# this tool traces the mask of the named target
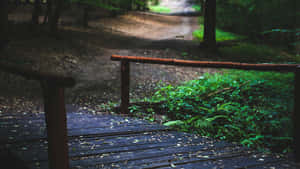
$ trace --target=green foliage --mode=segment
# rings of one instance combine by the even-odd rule
[[[189,81],[179,86],[175,86],[167,85],[158,90],[153,97],[153,101],[163,101],[162,107],[164,107],[169,117],[174,120],[164,124],[168,126],[175,126],[184,131],[196,133],[206,136],[238,142],[250,147],[254,147],[266,150],[271,149],[275,151],[289,151],[292,139],[292,123],[290,116],[293,109],[293,73],[258,72],[254,71],[224,71],[223,73],[209,74],[205,74],[198,79]]]
[[[157,5],[151,6],[153,5],[149,5],[149,7],[150,11],[160,13],[170,13],[171,11],[171,9],[167,7]]]
[[[283,1],[281,0],[268,0],[264,1],[260,0],[227,0],[229,1],[217,0],[217,26],[220,28],[241,34],[249,35],[253,38],[262,32],[267,31],[274,29],[293,29],[300,26],[299,23],[295,22],[297,17],[299,19],[300,13],[295,9],[299,9],[298,3],[294,0]]]
[[[202,11],[201,6],[199,5],[194,5],[191,7],[197,11]]]
[[[240,40],[244,38],[244,36],[242,36],[232,33],[223,31],[219,29],[216,29],[216,41],[219,42],[230,40]],[[193,36],[197,38],[199,41],[203,41],[204,30],[202,29],[198,29],[193,32]],[[201,25],[199,26],[202,28],[205,26]]]

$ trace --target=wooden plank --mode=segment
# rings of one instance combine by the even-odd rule
[[[128,114],[129,114],[129,100],[130,80],[130,63],[127,61],[121,61],[121,113]]]
[[[107,115],[100,116],[89,114],[71,113],[67,113],[67,125],[68,129],[89,128],[111,127],[112,126],[124,126],[145,125],[149,125],[150,123],[144,120],[137,119],[133,118],[129,118],[109,115]],[[35,125],[40,126],[45,126],[44,120],[45,122],[44,114],[40,113],[42,114],[32,115],[23,115],[21,114],[13,116],[8,115],[6,116],[0,117],[0,125],[1,123],[0,129],[9,127],[10,128],[21,128],[22,126],[29,127],[35,127]]]
[[[47,82],[47,84],[44,84],[43,91],[44,96],[45,116],[47,128],[48,146],[49,168],[54,169],[68,169],[69,167],[68,147],[67,142],[68,142],[67,137],[66,114],[64,99],[64,89],[58,86],[52,82]]]
[[[95,158],[81,159],[77,161],[72,161],[72,167],[80,166],[84,168],[91,166],[104,165],[119,164],[126,163],[126,165],[130,164],[132,166],[138,166],[142,168],[143,163],[138,163],[142,160],[148,164],[145,165],[149,165],[157,163],[154,159],[158,160],[158,157],[162,158],[167,157],[172,157],[171,159],[173,160],[177,158],[177,155],[179,155],[179,161],[181,156],[185,154],[190,159],[189,155],[193,153],[201,153],[203,159],[207,160],[205,156],[220,156],[228,154],[232,155],[236,153],[241,153],[242,149],[235,147],[219,147],[219,149],[208,149],[204,146],[187,146],[185,147],[175,147],[177,148],[172,147],[163,149],[156,149],[154,148],[150,150],[130,152],[128,153],[106,154],[102,154]]]
[[[103,115],[103,117],[98,115],[86,114],[72,113],[68,113],[67,117],[68,123],[69,136],[76,137],[80,135],[85,135],[89,134],[89,137],[94,137],[94,134],[98,134],[103,136],[114,135],[114,134],[123,135],[129,132],[129,133],[133,134],[134,132],[138,133],[143,132],[143,128],[146,131],[165,130],[166,127],[156,125],[156,124],[147,123],[146,121],[133,118],[119,117],[108,115]],[[32,141],[46,138],[45,126],[43,114],[40,114],[35,116],[21,115],[24,120],[21,118],[12,118],[6,119],[0,124],[5,124],[0,126],[0,143],[16,143],[19,141]],[[80,130],[77,129],[80,128]]]
[[[137,62],[142,63],[160,64],[169,65],[183,66],[194,67],[198,67],[219,68],[223,68],[238,69],[249,70],[280,71],[286,71],[291,72],[295,71],[298,64],[250,64],[246,63],[228,62],[205,61],[180,60],[176,59],[158,58],[144,57],[130,56],[126,56],[112,55],[110,60],[119,61]]]
[[[225,145],[221,143],[217,143],[212,146],[208,145],[209,144],[198,143],[198,144],[186,146],[182,145],[177,145],[172,147],[162,148],[155,148],[135,151],[131,152],[109,153],[99,154],[95,156],[90,156],[87,158],[78,158],[78,161],[74,158],[72,158],[72,165],[86,166],[86,165],[90,166],[91,165],[96,165],[100,163],[103,164],[122,162],[127,161],[133,161],[145,159],[149,159],[157,157],[171,156],[177,153],[181,154],[199,151],[203,151],[205,152],[210,151],[214,152],[218,149],[222,149],[219,151],[227,151],[232,148],[232,147],[228,147],[224,146]],[[241,147],[234,146],[233,145],[233,149],[241,149]]]
[[[213,168],[232,169],[236,168],[237,169],[241,169],[255,167],[261,167],[265,165],[272,164],[276,169],[278,164],[277,163],[283,162],[283,160],[279,158],[277,159],[272,156],[265,155],[265,154],[244,153],[242,154],[229,154],[222,156],[211,157],[207,157],[207,159],[201,159],[201,158],[197,160],[193,159],[190,159],[181,161],[177,161],[165,163],[162,165],[151,166],[143,168],[144,169],[153,169],[158,168],[162,169],[181,168]]]
[[[167,129],[169,128],[162,126],[151,125],[147,126],[131,126],[124,128],[120,126],[115,128],[92,128],[77,130],[70,130],[69,133],[69,138],[75,138],[80,136],[85,137],[100,137],[115,136],[119,136],[133,134],[137,134],[147,132],[169,131],[171,129]],[[26,129],[24,133],[15,133],[10,130],[2,134],[5,134],[5,138],[0,138],[0,143],[4,144],[7,143],[29,142],[31,142],[37,140],[46,139],[47,136],[46,133],[41,130],[37,129],[32,131],[31,132],[27,130]]]
[[[254,165],[247,168],[252,169],[273,169],[271,168],[280,169],[299,169],[300,167],[300,165],[299,164],[295,164],[289,161],[285,161],[279,160],[275,163],[266,163],[262,165]]]
[[[162,156],[160,155],[154,156],[149,158],[139,159],[127,161],[114,162],[113,164],[121,166],[125,168],[144,168],[155,167],[163,165],[165,165],[169,166],[171,161],[172,162],[181,162],[179,163],[188,162],[193,162],[193,161],[201,159],[205,161],[208,160],[215,160],[215,158],[222,156],[224,157],[229,154],[232,155],[236,153],[238,153],[239,156],[241,152],[241,149],[236,149],[236,147],[225,147],[221,149],[219,149],[200,151],[178,152],[171,154],[167,154]],[[103,164],[98,164],[95,166],[102,165],[109,167],[111,164],[105,164],[101,163]],[[211,159],[207,159],[208,155]]]
[[[175,133],[179,135],[174,137],[170,137],[174,135],[168,135],[163,140],[161,135],[148,135],[146,136],[142,135],[138,135],[129,139],[126,137],[121,137],[109,139],[89,140],[83,139],[79,141],[76,140],[69,142],[69,157],[88,156],[108,153],[129,152],[155,148],[177,147],[177,145],[186,145],[184,146],[199,144],[205,144],[208,146],[215,144],[217,142],[212,140],[201,137],[186,137],[179,133]],[[40,161],[47,160],[47,143],[42,141],[37,143],[26,144],[12,145],[11,149],[18,154],[21,158],[22,156],[24,161]],[[225,142],[221,142],[226,146],[234,146]]]
[[[4,167],[4,168],[15,169],[28,169],[24,163],[23,161],[18,158],[7,149],[5,148],[1,148],[0,151],[0,160],[1,168]]]

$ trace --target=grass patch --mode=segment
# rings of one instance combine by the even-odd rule
[[[157,5],[159,6],[151,6],[150,4],[149,8],[151,12],[162,13],[170,13],[171,11],[171,9],[166,7],[161,6]]]
[[[223,31],[219,29],[216,29],[216,41],[219,42],[231,40],[240,40],[244,38],[246,37],[242,36],[232,33]],[[204,29],[198,29],[193,32],[193,36],[199,40],[199,41],[203,41]],[[205,27],[202,25],[200,25],[200,27]]]

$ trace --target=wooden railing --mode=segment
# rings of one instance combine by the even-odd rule
[[[14,74],[22,76],[29,79],[36,80],[40,81],[42,87],[44,98],[45,119],[47,128],[48,143],[48,147],[49,169],[68,169],[69,167],[68,150],[67,137],[66,114],[64,98],[64,88],[75,86],[75,80],[70,77],[59,76],[54,74],[37,72],[30,69],[21,68],[7,63],[0,63],[0,71]]]
[[[129,113],[129,98],[130,66],[130,62],[146,63],[151,64],[159,64],[180,66],[195,67],[221,68],[237,69],[248,70],[270,71],[291,72],[295,73],[294,107],[293,119],[294,127],[294,146],[295,158],[296,162],[300,162],[300,135],[298,134],[300,131],[300,65],[296,64],[250,64],[246,63],[226,62],[202,61],[179,60],[177,59],[153,58],[147,57],[125,56],[112,55],[111,60],[117,61],[121,61],[121,112],[125,113]]]

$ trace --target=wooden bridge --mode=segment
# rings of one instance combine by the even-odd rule
[[[187,169],[196,168],[204,168],[208,169],[217,168],[269,168],[273,167],[280,168],[296,168],[296,166],[281,158],[256,152],[236,144],[229,143],[186,133],[173,131],[165,127],[138,119],[109,115],[95,115],[87,113],[69,112],[67,115],[68,137],[68,145],[70,168],[128,168],[183,168]],[[0,131],[1,135],[0,140],[2,147],[8,149],[14,156],[22,161],[18,165],[26,166],[29,169],[45,169],[49,168],[47,148],[47,135],[44,114],[29,114],[1,114],[0,119],[1,126]]]
[[[95,115],[88,112],[66,112],[64,100],[64,88],[73,86],[75,82],[72,78],[59,76],[18,68],[5,64],[0,64],[0,69],[7,72],[16,74],[40,81],[44,92],[45,114],[0,113],[0,156],[3,166],[7,163],[13,168],[26,168],[30,169],[39,168],[63,169],[72,168],[183,168],[191,169],[198,168],[229,168],[273,168],[299,168],[298,164],[275,155],[266,155],[239,145],[211,139],[192,134],[174,131],[161,125],[151,123],[138,119],[109,115]],[[186,66],[249,69],[284,71],[291,71],[296,73],[295,103],[299,103],[299,83],[300,77],[298,65],[258,65],[234,63],[182,61],[171,59],[162,59],[131,57],[113,56],[112,60],[121,60],[122,86],[122,99],[121,110],[127,113],[129,102],[129,61],[137,62]],[[299,106],[295,104],[294,120],[295,124],[295,158],[299,163],[299,125],[297,121],[299,117]],[[11,162],[9,156],[16,160]]]

